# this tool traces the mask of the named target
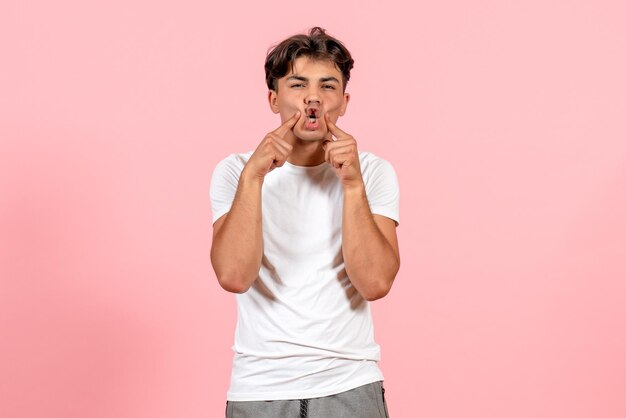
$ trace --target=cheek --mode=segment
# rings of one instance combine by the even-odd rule
[[[343,105],[343,101],[341,97],[334,97],[332,98],[327,100],[328,110],[330,111],[334,111],[338,113],[340,112]]]
[[[297,110],[298,108],[298,102],[296,99],[289,97],[284,97],[276,102],[281,112]]]
[[[328,107],[327,110],[329,114],[333,119],[333,120],[339,117],[341,113],[341,104],[339,103],[334,103],[333,105]]]

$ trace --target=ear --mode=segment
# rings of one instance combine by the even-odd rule
[[[268,101],[272,112],[276,114],[279,113],[279,108],[277,104],[277,92],[274,90],[269,90],[268,93]]]
[[[342,107],[341,105],[340,114],[338,115],[342,116],[344,115],[347,109],[348,103],[350,98],[350,94],[348,93],[344,93],[343,102]]]

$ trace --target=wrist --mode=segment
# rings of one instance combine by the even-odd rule
[[[358,197],[365,196],[365,188],[364,183],[361,181],[354,184],[346,185],[344,185],[344,195],[346,196],[353,197]]]
[[[264,176],[260,176],[253,172],[248,170],[244,167],[242,171],[240,176],[239,183],[246,185],[255,186],[262,186],[264,180]]]
[[[246,164],[243,169],[240,176],[240,181],[243,180],[243,181],[252,182],[258,182],[262,183],[264,179],[264,176],[262,176],[255,172],[256,171],[252,168],[247,164]]]

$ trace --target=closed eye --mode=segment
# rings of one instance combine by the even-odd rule
[[[322,88],[325,89],[335,90],[336,89],[335,86],[331,85],[323,85]]]

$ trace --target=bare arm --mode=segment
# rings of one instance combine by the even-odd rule
[[[261,195],[263,182],[265,175],[277,167],[282,166],[291,152],[292,146],[282,138],[294,126],[300,115],[298,111],[293,117],[284,123],[277,129],[266,136],[249,159],[241,174],[235,196],[230,211],[214,223],[213,238],[211,250],[211,261],[220,285],[226,290],[231,292],[240,293],[247,291],[256,279],[260,270],[263,250],[262,213],[261,209],[262,205]]]
[[[384,297],[390,290],[400,265],[398,245],[394,221],[381,215],[372,215],[367,200],[364,187],[345,191],[344,195],[342,245],[345,268],[351,282],[363,297],[370,301]]]
[[[331,135],[325,143],[325,158],[334,168],[344,187],[344,202],[342,220],[342,249],[346,272],[352,284],[363,297],[370,301],[384,297],[390,290],[400,265],[399,250],[394,221],[383,216],[371,214],[361,173],[357,145],[354,138],[340,129],[327,117],[326,120],[329,132],[338,139],[333,140]]]
[[[230,211],[215,222],[213,232],[213,238],[211,250],[211,261],[220,285],[227,291],[238,293],[243,293],[250,287],[256,278],[260,268],[263,251],[261,208],[261,199],[262,179],[246,178],[242,172],[234,200]]]

